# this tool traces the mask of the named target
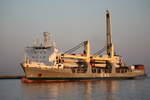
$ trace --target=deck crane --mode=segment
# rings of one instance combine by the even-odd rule
[[[118,67],[122,66],[121,65],[121,59],[120,57],[115,55],[114,45],[112,41],[112,37],[111,22],[111,17],[109,12],[107,9],[106,14],[106,45],[103,49],[99,50],[96,54],[101,53],[105,51],[106,51],[106,55],[101,55],[103,56],[94,55],[90,57],[94,60],[95,64],[96,62],[99,63],[103,62],[107,65],[104,67],[110,67],[112,68],[112,72],[116,73],[115,72],[115,68]],[[101,64],[98,65],[101,67]]]
[[[95,53],[93,54],[98,55],[104,52],[105,50],[106,52],[109,57],[113,57],[114,55],[114,46],[112,42],[112,36],[111,23],[111,17],[108,10],[106,10],[106,46],[105,46],[101,49]]]
[[[113,73],[114,72],[115,74],[115,69],[120,66],[120,61],[121,63],[120,57],[115,55],[114,46],[112,42],[112,37],[111,24],[111,20],[110,15],[108,9],[106,12],[106,38],[107,36],[106,41],[106,46],[101,50],[97,52],[100,53],[106,51],[107,54],[105,55],[100,56],[98,55],[91,55],[90,52],[90,45],[89,41],[85,41],[81,43],[73,48],[70,49],[63,54],[62,53],[61,58],[62,58],[64,62],[64,66],[66,64],[70,64],[70,66],[74,67],[74,65],[78,66],[79,61],[80,63],[84,63],[87,67],[87,72],[89,73],[92,69],[94,67],[104,68],[111,67]],[[84,46],[83,54],[69,54],[75,51],[81,47]]]
[[[90,42],[89,41],[85,41],[81,43],[80,44],[70,49],[63,54],[61,56],[64,62],[64,64],[65,66],[67,62],[67,67],[69,65],[73,67],[76,65],[77,66],[79,66],[79,63],[84,63],[85,66],[84,67],[86,66],[87,72],[88,73],[92,72],[91,71],[90,56]],[[68,54],[71,53],[74,51],[75,51],[81,47],[84,46],[83,54]]]
[[[107,37],[106,35],[107,39],[106,37],[107,49],[107,54],[109,57],[113,57],[114,55],[114,46],[112,42],[112,32],[111,28],[112,30],[111,25],[111,17],[108,10],[106,12],[106,33]]]

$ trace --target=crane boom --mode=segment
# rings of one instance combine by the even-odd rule
[[[106,12],[106,33],[107,37],[106,35],[107,39],[106,37],[107,47],[107,54],[109,57],[113,57],[114,55],[114,47],[112,41],[112,36],[111,23],[111,17],[108,10]]]

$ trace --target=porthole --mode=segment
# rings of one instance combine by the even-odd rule
[[[42,77],[42,74],[40,73],[39,72],[38,77]]]

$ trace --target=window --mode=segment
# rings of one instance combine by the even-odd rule
[[[42,54],[42,51],[40,51],[40,54]]]
[[[44,54],[46,54],[46,51],[43,51]]]

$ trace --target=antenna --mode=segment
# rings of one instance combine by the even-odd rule
[[[34,46],[37,47],[39,47],[40,46],[39,39],[36,39],[34,42]]]
[[[49,47],[52,46],[51,33],[47,32],[43,32],[44,41],[44,45],[45,47]]]

